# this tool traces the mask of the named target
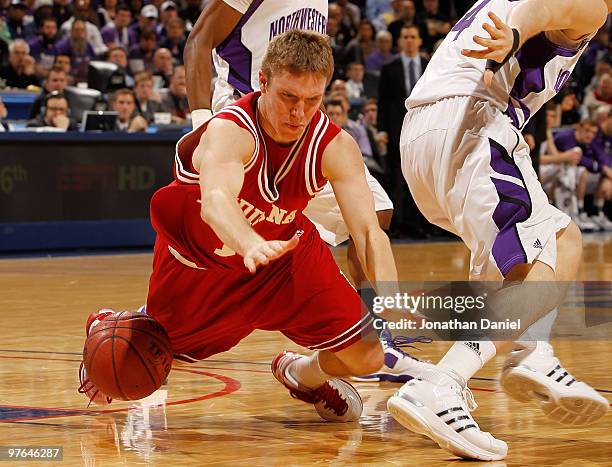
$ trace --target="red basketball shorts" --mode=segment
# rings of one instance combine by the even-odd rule
[[[226,269],[197,269],[183,264],[170,253],[166,244],[158,238],[155,247],[153,268],[147,301],[147,313],[159,321],[169,333],[175,353],[199,360],[230,349],[256,329],[281,332],[295,343],[313,350],[339,351],[351,345],[372,330],[372,319],[355,290],[341,272],[327,247],[315,232],[301,238],[299,246],[293,251],[261,268],[254,274]]]

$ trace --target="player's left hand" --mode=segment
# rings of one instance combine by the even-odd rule
[[[506,24],[496,15],[492,12],[488,12],[488,16],[493,21],[493,25],[486,23],[483,24],[483,28],[489,35],[489,37],[474,36],[473,39],[475,43],[486,48],[478,50],[475,49],[464,49],[461,51],[463,55],[473,58],[491,60],[500,64],[505,62],[516,50],[519,46],[515,42],[515,38],[512,28]],[[495,70],[486,69],[484,76],[485,84],[490,88]]]
[[[255,273],[258,266],[264,266],[270,263],[269,262],[279,258],[288,252],[294,249],[298,244],[301,233],[297,232],[290,240],[285,241],[279,240],[267,241],[263,241],[254,245],[246,251],[243,258],[245,267],[249,270],[250,273]]]

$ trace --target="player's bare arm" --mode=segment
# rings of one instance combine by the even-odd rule
[[[516,5],[512,10],[506,24],[491,11],[488,15],[493,24],[486,23],[482,25],[488,36],[474,36],[473,41],[485,49],[466,49],[461,52],[465,55],[474,58],[492,60],[498,63],[502,63],[515,51],[530,38],[543,31],[562,31],[569,39],[578,40],[597,30],[605,23],[608,12],[612,10],[612,0],[524,0]],[[494,71],[486,70],[484,77],[485,84],[490,87],[493,77]],[[513,29],[518,32],[518,41],[514,34]]]
[[[212,67],[211,58],[212,50],[220,44],[230,33],[242,17],[241,13],[231,7],[221,0],[211,0],[200,15],[190,34],[186,43],[183,56],[186,70],[186,80],[187,96],[194,123],[194,127],[198,127],[198,118],[203,122],[211,116],[211,95]]]
[[[322,165],[323,174],[331,183],[344,219],[355,244],[359,260],[364,267],[367,278],[374,284],[380,284],[384,283],[393,284],[397,283],[397,272],[388,237],[380,227],[374,209],[373,197],[365,179],[362,156],[354,139],[343,130],[336,137],[328,146],[323,154]]]
[[[214,118],[209,124],[194,154],[193,163],[200,173],[201,205],[201,216],[224,244],[243,257],[245,266],[253,274],[258,266],[265,265],[294,248],[298,243],[297,235],[287,241],[266,241],[250,226],[237,201],[244,179],[244,165],[253,154],[255,143],[250,133],[229,121]]]

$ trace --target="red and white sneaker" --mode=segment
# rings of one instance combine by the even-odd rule
[[[272,372],[276,379],[288,389],[292,397],[314,405],[319,415],[325,420],[333,422],[349,422],[358,420],[363,410],[363,403],[358,393],[352,385],[341,379],[337,378],[331,379],[317,389],[310,389],[301,385],[287,370],[291,363],[305,356],[288,351],[284,351],[275,358],[271,365]]]
[[[83,362],[81,362],[79,369],[79,384],[78,392],[86,395],[89,400],[89,404],[94,403],[101,405],[107,405],[112,402],[112,398],[102,393],[98,389],[89,379]],[[103,320],[115,313],[114,310],[106,308],[97,311],[90,314],[86,323],[86,335],[88,336],[94,327]]]

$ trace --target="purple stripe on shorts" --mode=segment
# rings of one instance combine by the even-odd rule
[[[244,94],[252,92],[251,81],[252,53],[242,42],[242,28],[264,0],[254,0],[231,33],[216,49],[219,56],[228,63],[229,68],[228,79],[228,83]]]
[[[490,177],[500,199],[495,209],[492,217],[499,230],[492,247],[492,254],[501,273],[505,276],[514,265],[527,262],[527,257],[517,231],[516,225],[528,219],[531,215],[532,205],[528,191],[524,187],[508,181]],[[491,166],[496,172],[513,176],[524,182],[522,174],[504,147],[489,138],[491,150]]]
[[[514,161],[508,154],[507,150],[502,145],[491,139],[489,139],[490,144],[491,156],[490,166],[498,173],[511,176],[522,180],[522,175]]]

